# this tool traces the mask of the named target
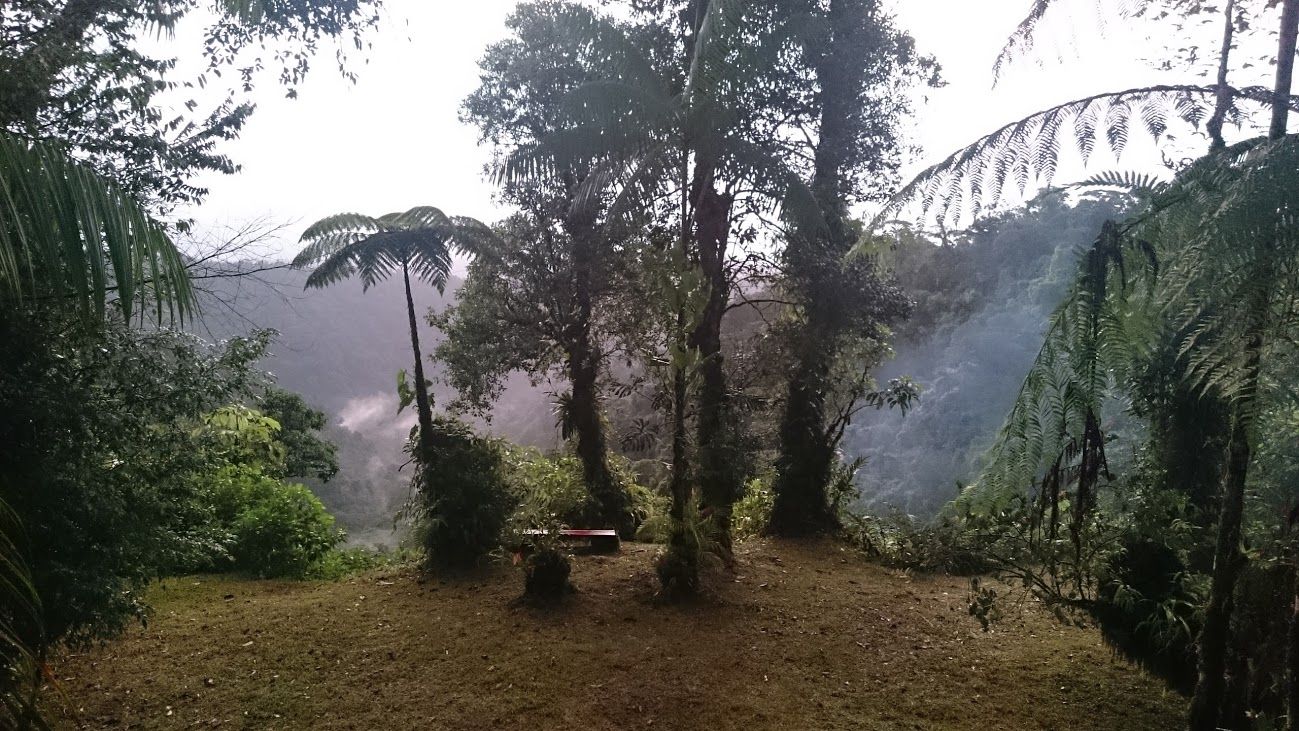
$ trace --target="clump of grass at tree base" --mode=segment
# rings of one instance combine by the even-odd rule
[[[662,531],[662,541],[666,546],[656,559],[655,566],[664,595],[671,599],[685,598],[695,595],[699,588],[700,568],[721,568],[726,560],[726,553],[719,537],[720,530],[714,517],[704,513],[696,495],[687,506],[682,520],[676,521],[666,512],[658,522],[656,530]]]

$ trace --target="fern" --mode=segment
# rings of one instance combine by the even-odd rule
[[[1016,401],[998,437],[981,478],[961,495],[960,504],[992,509],[1032,490],[1052,464],[1079,442],[1110,389],[1123,386],[1160,340],[1173,334],[1193,389],[1239,403],[1256,403],[1258,379],[1251,373],[1241,336],[1256,332],[1277,340],[1295,325],[1281,306],[1299,293],[1299,222],[1294,191],[1299,190],[1299,138],[1292,136],[1276,141],[1249,141],[1202,159],[1171,182],[1158,184],[1125,174],[1101,174],[1086,182],[1098,185],[1144,185],[1151,193],[1149,207],[1140,215],[1122,225],[1110,224],[1080,261],[1078,278],[1052,317],[1045,342],[1025,378]]]
[[[1074,144],[1085,163],[1099,146],[1120,157],[1137,123],[1142,133],[1163,135],[1169,119],[1175,118],[1197,127],[1216,106],[1219,90],[1216,86],[1162,85],[1101,94],[1067,102],[1006,125],[921,172],[894,196],[876,217],[875,224],[894,216],[907,205],[919,202],[923,218],[936,211],[938,220],[995,207],[1007,199],[1008,182],[1022,195],[1033,182],[1049,187],[1054,181],[1058,157],[1064,141],[1060,131],[1072,127]],[[1263,108],[1273,103],[1272,91],[1259,87],[1229,90],[1228,115],[1240,119],[1243,105]],[[1288,106],[1299,111],[1299,97],[1289,97]]]
[[[323,287],[359,274],[366,290],[403,268],[442,291],[447,282],[454,252],[470,253],[484,247],[495,236],[486,225],[467,217],[450,217],[437,208],[425,206],[376,218],[356,213],[339,214],[322,219],[308,227],[301,238],[307,244],[291,263],[297,268],[315,266],[306,283],[309,288]]]
[[[1081,187],[1095,187],[1120,188],[1137,195],[1148,196],[1157,193],[1166,186],[1156,175],[1134,171],[1109,170],[1095,174],[1077,183]]]

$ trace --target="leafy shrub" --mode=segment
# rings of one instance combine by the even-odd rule
[[[534,599],[554,601],[573,589],[569,580],[571,572],[571,563],[567,555],[553,547],[543,549],[529,555],[524,563],[525,581],[525,595]]]
[[[586,518],[597,507],[585,484],[581,460],[573,456],[546,457],[537,449],[516,449],[507,452],[506,459],[509,484],[518,506],[511,520],[511,530],[521,537],[521,531],[541,529],[546,530],[568,527],[586,527]],[[666,511],[667,499],[653,490],[638,483],[629,461],[619,456],[610,456],[610,470],[627,494],[631,523],[641,525]]]
[[[735,503],[732,514],[732,533],[735,539],[740,540],[757,536],[761,534],[769,522],[774,503],[774,495],[771,476],[763,475],[749,480],[746,484],[744,493],[740,500]]]
[[[315,495],[302,484],[278,484],[261,499],[251,504],[237,516],[231,530],[235,538],[231,552],[236,567],[263,577],[304,577],[313,563],[321,559],[343,539],[343,533],[335,527],[335,521]]]
[[[845,512],[841,514],[845,537],[869,557],[893,567],[925,573],[939,573],[966,576],[988,573],[996,568],[986,555],[978,533],[970,529],[957,519],[945,517],[930,523],[922,523],[905,514],[882,517]]]
[[[24,546],[40,605],[46,641],[82,645],[111,636],[145,611],[141,591],[148,581],[178,566],[212,556],[219,536],[207,527],[207,508],[195,493],[199,485],[194,476],[212,470],[208,453],[195,447],[194,428],[204,413],[249,397],[262,379],[254,367],[270,339],[266,332],[213,346],[189,334],[165,330],[135,331],[116,319],[100,322],[7,306],[0,319],[0,453],[0,500],[7,502],[25,529]]]
[[[412,483],[412,497],[402,514],[414,522],[415,533],[429,566],[442,568],[469,567],[500,545],[502,534],[515,503],[507,484],[503,449],[498,442],[475,435],[468,425],[458,419],[440,416],[434,420],[434,453],[429,464],[420,464],[417,438],[414,432],[407,449],[417,460]]]
[[[206,492],[210,507],[210,521],[199,528],[210,551],[205,562],[184,567],[188,571],[233,569],[264,577],[305,577],[313,564],[322,559],[345,537],[318,498],[304,485],[283,483],[264,474],[259,467],[244,465],[226,465],[210,476]]]

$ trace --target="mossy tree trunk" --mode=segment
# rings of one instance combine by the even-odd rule
[[[698,351],[699,369],[697,431],[698,471],[701,505],[711,516],[716,533],[714,537],[725,554],[730,552],[730,522],[733,503],[741,496],[742,475],[729,433],[728,388],[722,344],[723,319],[729,302],[730,282],[725,268],[733,197],[718,191],[711,182],[696,180],[692,192],[696,205],[696,248],[699,266],[708,290],[708,296],[697,326],[690,335],[689,345]]]
[[[784,535],[806,535],[833,531],[838,524],[828,496],[836,445],[827,423],[826,404],[831,386],[830,374],[845,328],[862,324],[848,322],[836,297],[836,289],[829,285],[856,239],[847,219],[847,176],[851,153],[862,130],[863,112],[856,108],[866,73],[862,60],[863,40],[868,34],[865,3],[860,0],[831,0],[828,7],[829,39],[815,69],[819,85],[820,133],[814,155],[814,176],[811,185],[824,225],[805,226],[791,237],[785,257],[803,314],[802,330],[796,349],[796,364],[787,385],[785,409],[782,416],[774,506],[769,532]]]
[[[593,302],[595,298],[598,241],[595,225],[589,216],[570,216],[565,225],[573,241],[573,280],[576,315],[566,334],[567,369],[572,391],[568,407],[576,453],[582,464],[585,483],[598,508],[598,515],[592,517],[605,526],[616,528],[623,537],[629,537],[633,528],[626,492],[615,478],[609,466],[607,442],[599,394],[599,375],[601,360],[598,343],[592,337]]]

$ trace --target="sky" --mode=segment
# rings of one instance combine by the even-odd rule
[[[202,206],[182,213],[194,219],[200,232],[217,233],[260,219],[283,227],[271,249],[291,256],[302,229],[318,218],[347,210],[376,215],[420,205],[434,205],[449,213],[494,221],[502,212],[482,171],[490,152],[477,144],[476,130],[458,121],[459,104],[478,84],[477,62],[488,45],[506,35],[504,21],[518,0],[479,0],[454,4],[415,0],[387,0],[384,23],[371,36],[373,48],[351,59],[359,80],[350,83],[337,72],[331,49],[322,54],[295,99],[288,99],[270,77],[256,91],[258,108],[240,138],[223,148],[243,169],[233,176],[209,176],[199,181],[211,191]],[[1172,78],[1138,57],[1150,41],[1138,23],[1099,30],[1094,0],[1079,0],[1077,16],[1057,19],[1039,41],[1040,52],[1014,65],[994,89],[992,67],[1000,48],[1029,5],[1029,0],[894,0],[898,23],[915,37],[920,50],[939,59],[947,87],[928,91],[910,128],[922,154],[907,160],[904,171],[915,172],[993,129],[1043,107],[1101,91],[1133,87]],[[1129,167],[1149,168],[1157,162],[1152,146],[1133,145],[1123,161]],[[184,58],[199,28],[180,28],[174,53]]]

